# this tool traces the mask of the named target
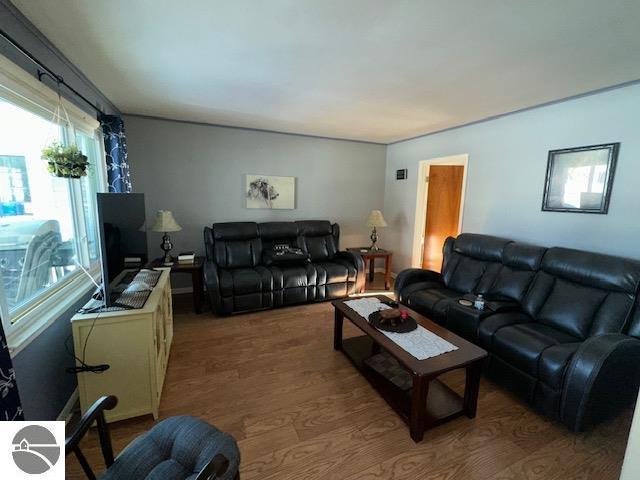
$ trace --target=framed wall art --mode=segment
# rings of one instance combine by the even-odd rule
[[[619,147],[619,143],[606,144],[556,150],[549,151],[547,168],[542,207],[544,211],[606,214],[608,210]]]
[[[245,192],[247,208],[286,209],[295,209],[295,177],[261,175],[247,174]]]

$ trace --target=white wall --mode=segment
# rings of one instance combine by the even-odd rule
[[[637,480],[640,476],[640,397],[639,395],[637,402],[631,427],[622,470],[620,480]]]
[[[124,117],[134,191],[145,194],[148,222],[152,221],[158,209],[172,210],[183,231],[171,234],[176,251],[192,250],[203,253],[202,231],[204,226],[223,221],[286,221],[308,219],[325,219],[340,223],[341,230],[341,248],[368,243],[369,229],[364,225],[370,210],[382,208],[384,191],[385,157],[386,148],[382,145],[229,128],[130,116]],[[245,209],[245,175],[251,173],[297,177],[296,210]],[[149,233],[150,255],[160,255],[161,234]]]
[[[548,246],[564,246],[640,258],[640,84],[630,86],[534,109],[463,127],[394,144],[388,147],[384,207],[385,218],[390,225],[386,230],[381,245],[394,250],[394,272],[410,266],[417,187],[417,170],[419,161],[433,158],[466,153],[469,157],[466,198],[463,216],[463,231],[498,235]],[[621,145],[608,215],[542,212],[541,203],[549,150],[621,141]],[[395,181],[395,169],[408,168],[408,181]]]

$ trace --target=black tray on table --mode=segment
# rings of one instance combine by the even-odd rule
[[[400,323],[395,327],[390,325],[381,323],[382,319],[380,313],[381,312],[374,312],[369,315],[368,322],[374,327],[380,330],[385,331],[397,333],[406,333],[414,330],[417,328],[417,324],[416,320],[411,317],[407,317],[404,322]]]

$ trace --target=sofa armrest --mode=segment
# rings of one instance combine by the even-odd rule
[[[222,314],[222,307],[220,287],[218,265],[211,260],[206,260],[203,267],[204,279],[206,285],[207,293],[209,297],[212,309],[218,314]]]
[[[365,285],[366,276],[365,271],[365,264],[362,256],[354,252],[344,251],[339,251],[335,256],[335,258],[347,261],[355,267],[357,272],[356,277],[356,292],[360,293],[364,291]]]
[[[606,334],[589,338],[581,345],[568,366],[564,382],[560,410],[560,421],[575,431],[581,431],[615,414],[636,398],[640,381],[640,339],[620,334]]]
[[[208,227],[204,227],[203,233],[205,249],[205,256],[206,260],[213,260],[214,256],[213,251],[214,245],[213,232],[212,228]]]
[[[415,268],[411,268],[401,271],[396,277],[394,287],[395,294],[397,299],[400,300],[402,290],[407,286],[414,283],[423,282],[442,282],[441,274],[430,270]]]

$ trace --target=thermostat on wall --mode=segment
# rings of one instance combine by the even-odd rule
[[[407,169],[399,169],[397,170],[396,171],[396,179],[398,180],[402,180],[407,179]]]

